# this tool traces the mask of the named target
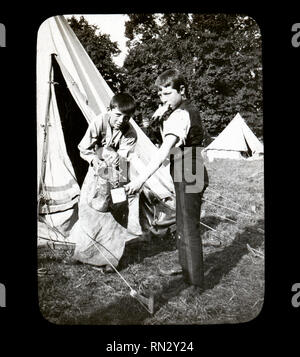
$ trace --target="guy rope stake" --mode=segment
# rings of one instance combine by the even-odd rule
[[[93,239],[88,235],[92,242],[95,248],[99,251],[109,264],[130,289],[130,296],[138,300],[141,305],[151,314],[155,313],[154,312],[154,296],[152,295],[148,298],[145,297],[140,294],[138,294],[136,290],[133,289],[127,281],[118,271],[110,261],[105,255],[98,247],[95,243]]]

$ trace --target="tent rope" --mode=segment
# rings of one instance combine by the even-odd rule
[[[234,223],[239,223],[237,221],[224,216],[219,215],[218,217],[222,219],[224,219]]]
[[[253,216],[251,215],[250,214],[235,210],[231,208],[229,208],[223,205],[218,204],[214,202],[203,198],[202,200],[209,203],[217,206],[222,207],[224,208],[235,212],[241,214],[251,217]]]
[[[66,238],[63,233],[58,230],[54,225],[52,226],[50,226],[48,222],[47,222],[45,218],[40,215],[39,216],[39,220],[46,225],[49,230],[53,231],[56,235],[57,236],[59,235],[62,236],[65,240]],[[51,240],[52,240],[52,238],[48,239]],[[43,237],[40,238],[44,239]]]
[[[46,168],[46,160],[48,149],[49,142],[48,127],[52,125],[49,121],[50,117],[49,116],[49,112],[51,104],[52,92],[51,84],[52,70],[52,65],[50,66],[49,77],[49,88],[47,102],[45,119],[45,123],[40,125],[44,130],[44,136],[42,154],[42,159],[41,174],[40,179],[39,192],[41,192],[42,187],[40,186],[43,186],[43,191],[44,189],[44,180]]]
[[[200,224],[212,231],[215,232],[217,232],[215,229],[207,225],[200,221]],[[221,239],[217,234],[213,233],[212,234],[218,238],[221,243]]]
[[[236,205],[240,207],[242,207],[241,205],[228,198],[227,198],[218,192],[208,187],[207,186],[206,190],[216,193],[220,196],[226,200],[231,202]]]
[[[90,239],[95,248],[96,248],[105,259],[108,263],[114,270],[125,283],[130,289],[130,290],[134,290],[127,281],[122,275],[115,267],[102,251],[100,250],[94,241],[94,239],[89,236]],[[101,246],[103,247],[102,244]],[[104,248],[106,249],[105,246]]]
[[[114,266],[102,251],[99,249],[95,243],[93,238],[91,238],[88,234],[88,236],[91,240],[95,248],[99,251],[109,264],[119,276],[129,288],[130,290],[130,296],[136,299],[140,304],[142,306],[149,312],[151,313],[151,312],[137,297],[137,293],[135,289],[133,289],[126,279],[123,276]],[[105,246],[104,248],[106,249]]]
[[[84,230],[84,231],[88,237],[91,241],[94,246],[98,251],[105,259],[108,263],[118,275],[130,289],[130,294],[132,297],[136,297],[137,292],[133,289],[129,283],[123,276],[115,267],[107,257],[99,248],[96,244],[94,239]],[[96,242],[107,251],[116,259],[117,259],[113,254],[111,251],[101,244],[102,243]],[[149,310],[136,298],[136,300],[138,300],[141,305],[147,309],[148,312]]]

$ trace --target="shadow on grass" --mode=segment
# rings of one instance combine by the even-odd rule
[[[212,268],[206,278],[206,284],[205,289],[211,289],[219,283],[223,276],[229,273],[238,263],[243,256],[249,253],[247,246],[248,243],[252,248],[256,249],[261,246],[264,241],[264,236],[256,230],[262,226],[263,226],[263,220],[259,220],[255,225],[251,226],[246,226],[242,232],[237,234],[231,244],[220,251],[209,254],[205,260],[204,265],[206,266],[206,270]]]
[[[120,296],[116,297],[106,305],[96,309],[91,313],[84,316],[81,315],[76,323],[76,318],[69,318],[63,323],[70,324],[75,324],[86,325],[84,324],[93,325],[143,325],[147,319],[153,318],[153,315],[137,300],[128,295],[126,296]],[[161,291],[154,293],[154,314],[162,307],[167,304],[169,299],[162,298],[161,294],[171,286],[176,285],[179,279],[175,278],[169,282],[168,286],[165,286]]]
[[[256,229],[263,227],[263,220],[259,220],[255,225],[250,226],[246,226],[242,232],[237,234],[231,244],[221,250],[216,251],[208,255],[204,263],[205,271],[209,271],[208,275],[205,278],[205,287],[203,293],[208,290],[219,284],[222,278],[226,275],[235,267],[236,267],[243,256],[249,253],[247,246],[248,243],[252,248],[256,249],[261,246],[264,241],[264,236]],[[160,294],[156,298],[156,310],[157,310],[168,302],[160,298]],[[169,282],[168,286],[165,286],[162,292],[167,290],[174,285],[178,284],[179,278],[174,278]],[[214,220],[210,220],[211,227],[215,228],[222,219],[217,219],[213,216]],[[182,290],[183,289],[178,289],[178,295]]]
[[[116,297],[110,303],[102,307],[95,310],[90,314],[80,318],[80,324],[97,325],[142,325],[144,320],[150,317],[151,315],[137,300],[129,296]],[[68,321],[67,323],[74,324],[74,321]]]
[[[162,252],[171,251],[176,250],[176,241],[174,237],[171,233],[167,233],[164,237],[160,236],[152,236],[150,240],[143,242],[136,242],[126,245],[123,255],[119,263],[118,268],[122,270],[123,269],[132,264],[136,264],[142,262],[144,258],[154,256]]]
[[[176,244],[175,234],[169,233],[169,231],[166,235],[156,236],[152,235],[151,239],[147,241],[138,242],[138,241],[131,244],[126,245],[124,253],[119,263],[119,268],[122,269],[126,268],[128,265],[142,262],[144,258],[154,256],[162,252],[172,251],[177,249]],[[207,216],[203,222],[209,226],[214,229],[224,220],[220,218],[212,216]],[[207,231],[211,232],[210,229],[203,226],[201,226],[201,235]]]

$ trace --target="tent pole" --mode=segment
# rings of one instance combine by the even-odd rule
[[[51,99],[51,95],[52,75],[52,58],[50,62],[49,79],[49,88],[47,100],[46,114],[45,117],[45,124],[41,124],[44,130],[44,137],[43,146],[42,157],[41,172],[39,186],[39,196],[42,190],[42,185],[44,184],[44,180],[46,168],[46,157],[48,149],[48,137],[49,139],[48,130],[48,126],[50,126],[49,121],[49,114]]]

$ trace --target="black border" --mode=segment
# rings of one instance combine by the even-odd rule
[[[292,46],[292,24],[300,22],[296,8],[288,4],[284,7],[273,5],[265,9],[244,3],[237,5],[228,4],[219,7],[210,5],[202,6],[183,4],[161,7],[154,4],[136,6],[109,4],[97,4],[89,8],[56,6],[52,1],[51,6],[43,4],[32,8],[18,5],[0,16],[0,22],[6,26],[6,48],[0,48],[2,149],[1,161],[2,169],[1,179],[3,212],[0,254],[0,282],[5,284],[7,292],[7,308],[0,308],[0,322],[4,327],[4,334],[15,336],[15,344],[27,336],[27,345],[38,344],[41,338],[48,353],[59,352],[60,342],[68,348],[96,349],[99,354],[105,352],[106,344],[115,340],[125,343],[148,343],[152,340],[173,341],[193,341],[196,353],[208,348],[210,352],[221,351],[234,351],[241,343],[240,351],[258,352],[261,342],[275,343],[277,338],[283,340],[282,330],[290,341],[287,348],[296,344],[294,322],[299,321],[299,308],[294,308],[291,303],[293,284],[299,282],[299,263],[300,239],[297,231],[298,213],[298,184],[297,164],[298,142],[296,124],[299,117],[300,49]],[[264,124],[265,156],[266,252],[266,289],[264,306],[259,316],[250,322],[234,325],[187,326],[55,326],[43,319],[38,307],[36,269],[36,155],[35,132],[36,97],[35,64],[37,31],[41,23],[49,17],[60,14],[151,12],[170,12],[217,12],[244,13],[254,18],[260,27],[263,38]]]

